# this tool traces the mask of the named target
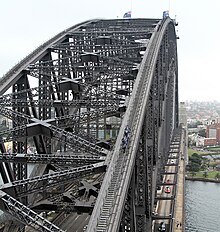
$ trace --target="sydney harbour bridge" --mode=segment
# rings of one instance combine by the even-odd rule
[[[40,46],[7,72],[0,80],[0,114],[10,122],[8,128],[0,132],[1,144],[0,169],[2,181],[0,192],[0,208],[3,212],[1,222],[1,231],[137,231],[154,231],[163,220],[168,231],[172,231],[175,205],[175,182],[177,177],[168,185],[172,187],[173,194],[159,197],[157,193],[164,185],[163,178],[167,175],[177,175],[177,156],[175,162],[168,164],[169,156],[175,148],[179,149],[180,145],[182,130],[179,126],[178,111],[178,75],[175,21],[168,17],[163,19],[138,19],[90,20],[76,25],[61,32]],[[162,214],[157,212],[159,200],[170,201],[170,212]],[[165,168],[175,168],[169,172]]]

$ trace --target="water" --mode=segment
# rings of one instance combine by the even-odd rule
[[[186,219],[185,232],[220,232],[220,183],[215,183],[195,181],[191,181],[187,180],[186,183],[186,195],[185,202],[186,200],[185,213]]]
[[[209,159],[217,158],[215,159],[219,159],[220,158],[220,154],[213,154],[211,155],[201,156]]]

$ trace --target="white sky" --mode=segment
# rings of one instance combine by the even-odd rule
[[[145,18],[161,18],[163,10],[170,10],[170,18],[177,18],[179,25],[177,29],[180,40],[178,40],[179,83],[179,97],[180,101],[191,100],[205,101],[216,100],[220,100],[220,74],[219,70],[220,39],[220,28],[219,24],[220,20],[220,0],[118,0],[46,0],[0,0],[0,76],[7,72],[15,64],[41,44],[61,31],[76,24],[89,19],[100,18],[108,19],[113,18],[122,17],[124,13],[132,9],[132,17]]]

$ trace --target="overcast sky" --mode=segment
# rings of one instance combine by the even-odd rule
[[[132,18],[161,18],[163,10],[170,10],[170,17],[177,19],[179,25],[176,29],[179,36],[178,45],[179,79],[179,97],[180,101],[191,100],[205,101],[216,100],[220,100],[220,61],[219,57],[220,51],[220,28],[219,24],[220,4],[220,0],[131,0],[39,0],[0,0],[0,77],[13,66],[37,47],[61,31],[76,24],[89,19],[100,18],[108,19],[121,18],[125,12],[132,10]]]

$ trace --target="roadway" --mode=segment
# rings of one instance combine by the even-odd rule
[[[91,216],[87,213],[84,213],[80,214],[73,212],[75,213],[64,213],[58,214],[56,218],[54,219],[55,216],[52,212],[51,216],[46,217],[49,221],[53,220],[53,223],[57,225],[62,228],[65,232],[83,232],[87,230],[85,229],[89,221],[90,217]],[[27,226],[25,231],[28,232],[37,232],[37,230],[35,230],[32,228],[31,227]],[[13,232],[15,231],[14,229]]]
[[[167,166],[165,166],[165,173],[169,173],[163,175],[163,184],[160,189],[161,190],[157,191],[157,196],[158,200],[157,204],[156,213],[155,211],[156,216],[160,217],[162,219],[155,220],[154,229],[154,231],[159,231],[160,223],[164,222],[166,226],[166,231],[169,231],[172,215],[173,209],[173,203],[174,199],[172,197],[176,196],[175,195],[175,174],[168,174],[170,173],[174,173],[176,172],[178,163],[176,157],[178,157],[178,153],[173,153],[167,158],[169,158],[167,162]],[[166,219],[166,218],[170,218],[170,219]]]
[[[184,215],[185,211],[184,207],[185,203],[184,199],[185,193],[185,156],[186,158],[185,149],[185,142],[186,140],[184,134],[183,135],[184,131],[182,133],[181,145],[180,149],[179,164],[178,173],[178,177],[177,184],[178,182],[176,196],[176,201],[174,215],[174,225],[173,232],[184,232],[185,230],[185,220]]]
[[[86,213],[81,214],[73,213],[72,214],[66,217],[65,218],[62,222],[60,226],[64,231],[69,232],[82,232],[86,230],[84,229],[88,223],[90,218],[90,215]]]
[[[153,221],[153,231],[162,231],[159,229],[161,222],[165,223],[166,231],[170,231],[175,232],[184,231],[184,188],[185,182],[184,184],[185,176],[185,137],[183,129],[182,134],[179,138],[179,141],[172,142],[170,149],[167,161],[164,172],[162,174],[162,183],[158,183],[159,190],[157,190],[157,203],[153,215],[154,220]]]

